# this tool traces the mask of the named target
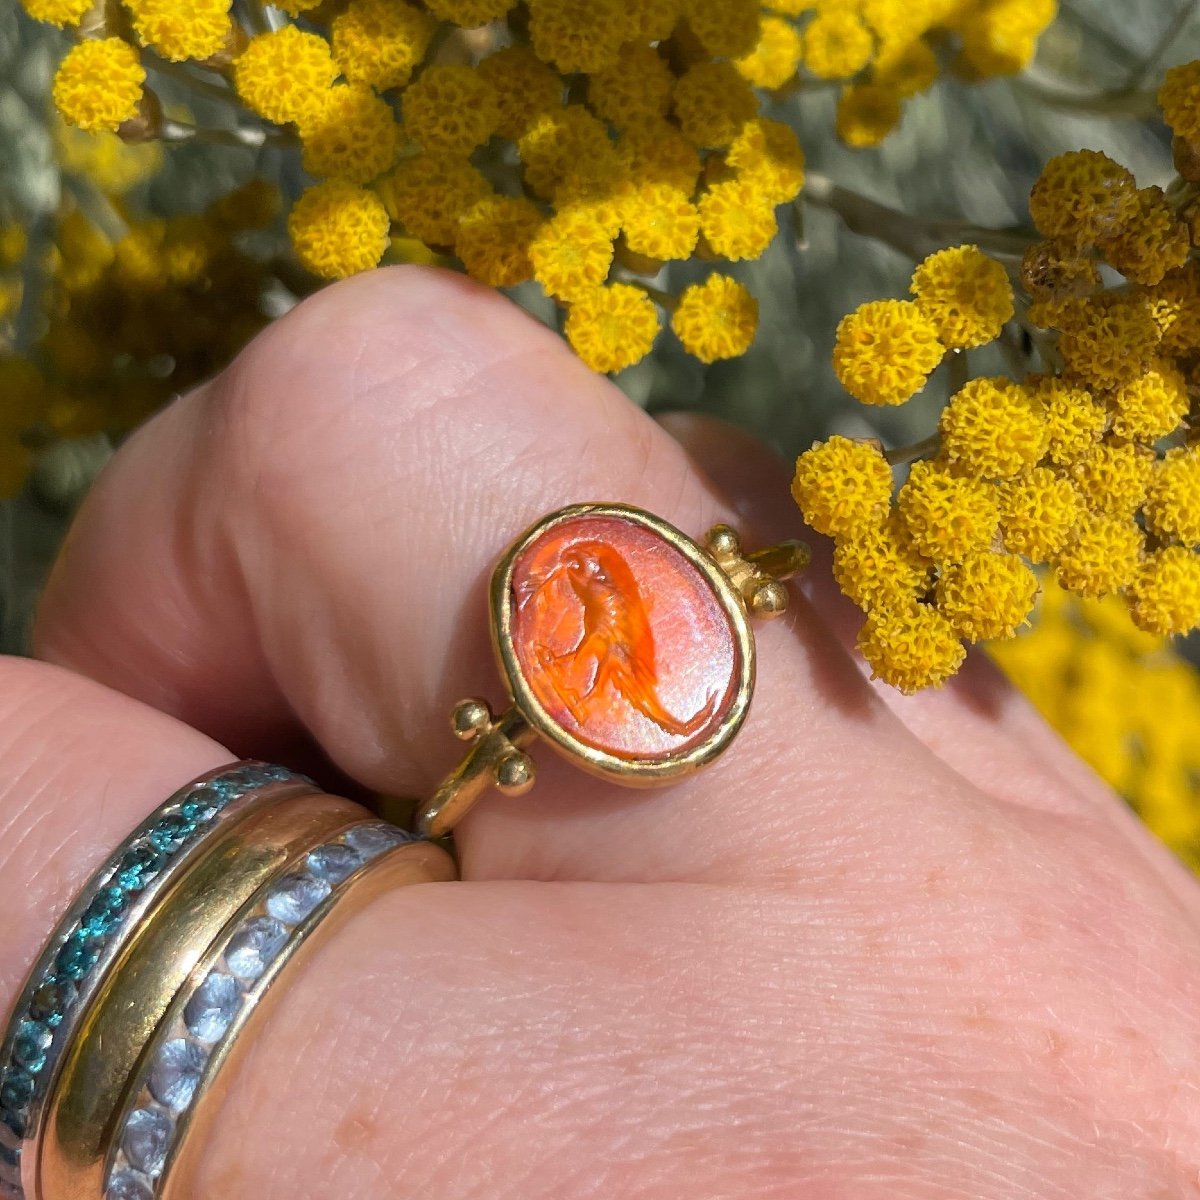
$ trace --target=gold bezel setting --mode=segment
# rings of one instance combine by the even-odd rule
[[[707,552],[672,525],[637,507],[616,503],[580,503],[552,512],[525,531],[507,550],[493,574],[490,589],[490,612],[493,646],[516,708],[541,737],[585,770],[627,786],[653,786],[698,770],[720,755],[739,730],[749,710],[755,679],[755,643],[745,602],[726,574]],[[511,593],[513,574],[519,558],[529,546],[559,525],[587,516],[618,518],[648,530],[685,558],[710,587],[729,622],[738,657],[733,694],[721,719],[703,739],[678,751],[652,757],[621,757],[588,744],[563,727],[545,708],[533,693],[518,660],[514,642]]]
[[[653,787],[686,776],[709,764],[727,748],[748,714],[755,680],[756,651],[750,618],[769,620],[780,616],[788,608],[788,591],[782,582],[806,568],[811,556],[807,546],[797,541],[786,541],[744,554],[738,534],[726,524],[712,527],[701,545],[658,517],[629,504],[596,502],[568,505],[538,520],[510,545],[490,578],[489,609],[493,647],[513,700],[507,710],[495,715],[486,700],[474,697],[459,701],[450,716],[454,735],[471,744],[465,756],[426,800],[417,804],[413,820],[415,830],[427,838],[445,837],[490,787],[512,797],[523,795],[535,784],[536,764],[525,750],[540,736],[564,756],[594,775],[630,787]],[[731,630],[739,661],[716,723],[702,739],[661,755],[622,756],[586,743],[562,725],[537,699],[519,662],[514,633],[512,595],[514,574],[523,551],[557,526],[583,517],[607,517],[637,525],[683,557],[708,585]]]

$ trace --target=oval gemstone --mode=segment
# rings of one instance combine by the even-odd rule
[[[671,758],[706,740],[721,726],[737,695],[742,656],[732,619],[721,598],[699,567],[655,530],[632,519],[610,513],[584,514],[553,524],[522,547],[512,562],[508,603],[513,649],[523,682],[551,720],[579,742],[629,763]]]

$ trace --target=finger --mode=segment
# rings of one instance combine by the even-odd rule
[[[108,855],[156,806],[195,776],[230,761],[233,756],[219,744],[163,713],[55,666],[14,658],[0,658],[0,914],[0,1013],[4,1013],[58,916]]]
[[[1125,802],[1105,783],[1075,753],[981,652],[970,652],[962,671],[941,689],[929,689],[908,698],[879,680],[873,686],[891,710],[925,745],[961,775],[988,793],[1021,806],[1068,814],[1099,813],[1133,841],[1194,910],[1200,907],[1194,878],[1174,855],[1150,834]],[[796,512],[789,499],[790,466],[762,441],[724,421],[698,414],[664,414],[659,420],[728,499],[740,517],[773,538],[789,536],[796,526]],[[830,569],[828,540],[814,537],[814,562],[802,585],[842,645],[853,654],[862,613],[837,589]],[[870,671],[859,655],[859,670]]]
[[[614,499],[645,506],[694,536],[729,514],[716,490],[692,468],[680,446],[606,381],[587,371],[556,337],[493,293],[446,273],[398,268],[327,289],[272,326],[217,382],[161,413],[119,454],[87,501],[50,581],[36,630],[39,652],[161,706],[249,753],[290,725],[307,728],[342,769],[381,790],[426,794],[453,761],[446,714],[460,696],[483,693],[500,702],[487,625],[485,581],[506,544],[540,515],[580,499]],[[464,869],[478,876],[653,878],[809,868],[823,846],[894,836],[909,823],[912,797],[945,772],[947,808],[960,781],[922,750],[869,687],[808,604],[799,598],[788,618],[759,631],[760,675],[753,711],[733,750],[714,769],[649,797],[593,781],[540,749],[541,784],[522,802],[486,800],[462,829]]]
[[[926,841],[925,870],[892,889],[883,912],[853,884],[834,897],[815,878],[794,889],[493,884],[413,887],[385,896],[276,984],[279,1006],[241,1033],[249,1056],[231,1075],[212,1137],[201,1148],[196,1200],[313,1200],[334,1195],[374,1200],[416,1190],[437,1200],[695,1196],[794,1195],[835,1182],[863,1195],[947,1195],[969,1177],[976,1200],[1175,1193],[1182,1167],[1169,1146],[1185,1143],[1196,1122],[1181,1083],[1195,1060],[1194,965],[1179,955],[1189,938],[1157,904],[1153,883],[1101,839],[1045,839],[1045,832],[1016,828],[987,846],[992,867],[1010,886],[998,890],[960,846]],[[160,713],[47,665],[0,659],[0,904],[6,917],[0,951],[0,1010],[6,1010],[55,917],[125,834],[186,780],[227,760],[227,751]],[[1068,883],[1048,915],[1045,876]],[[1006,966],[999,981],[986,972],[1000,949]]]
[[[1047,839],[1059,819],[1022,811],[1029,824],[987,844],[987,870],[956,848],[927,843],[929,874],[889,881],[886,905],[851,877],[831,892],[820,880],[773,888],[503,881],[428,886],[387,897],[293,977],[238,1070],[219,1122],[201,1148],[197,1200],[310,1200],[335,1195],[367,1200],[414,1194],[441,1200],[575,1200],[830,1196],[1022,1200],[1183,1195],[1194,1174],[1195,1099],[1185,1081],[1198,1059],[1193,931],[1157,907],[1158,886],[1125,860],[1116,836]],[[1121,894],[1096,891],[1096,864],[1108,864]]]

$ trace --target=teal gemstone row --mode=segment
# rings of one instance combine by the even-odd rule
[[[0,1186],[8,1176],[16,1184],[20,1152],[18,1142],[27,1135],[31,1106],[43,1087],[55,1031],[63,1024],[101,954],[121,928],[132,901],[180,854],[203,836],[208,826],[227,806],[248,793],[274,783],[311,781],[280,766],[246,763],[190,786],[166,804],[157,819],[128,845],[112,870],[92,881],[90,901],[75,923],[59,931],[61,938],[53,958],[42,967],[24,1010],[15,1014],[9,1029],[8,1052],[0,1063]]]

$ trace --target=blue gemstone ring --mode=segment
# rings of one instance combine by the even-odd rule
[[[0,1199],[20,1200],[37,1194],[32,1182],[45,1107],[63,1051],[71,1042],[100,982],[180,869],[193,860],[209,834],[258,801],[310,794],[318,790],[311,780],[276,765],[242,761],[200,777],[167,799],[125,842],[94,875],[65,914],[31,972],[0,1040]]]

